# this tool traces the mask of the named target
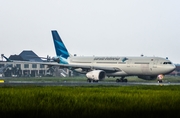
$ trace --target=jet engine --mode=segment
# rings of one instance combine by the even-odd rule
[[[86,76],[87,78],[92,80],[96,80],[95,81],[106,79],[105,78],[106,73],[102,70],[94,70],[89,72],[86,74]]]

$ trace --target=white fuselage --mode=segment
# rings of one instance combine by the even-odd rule
[[[167,59],[159,57],[93,57],[75,57],[68,58],[68,63],[74,65],[84,65],[94,67],[98,67],[107,68],[109,67],[117,69],[119,71],[114,72],[110,71],[108,72],[107,70],[106,75],[109,76],[115,76],[113,77],[120,76],[126,76],[139,75],[143,75],[156,76],[160,74],[167,74],[171,72],[175,69],[175,65],[173,64]],[[76,69],[77,72],[83,73],[83,70],[79,69]]]

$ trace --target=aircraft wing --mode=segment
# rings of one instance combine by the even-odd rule
[[[42,63],[43,65],[54,66],[59,66],[61,68],[67,68],[72,70],[80,68],[84,70],[94,70],[94,69],[98,70],[102,70],[111,72],[122,71],[120,69],[115,67],[111,67],[97,66],[82,65],[67,64],[63,64],[53,63]]]

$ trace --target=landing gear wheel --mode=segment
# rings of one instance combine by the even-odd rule
[[[98,80],[93,80],[93,82],[98,82]]]
[[[87,79],[87,82],[91,83],[91,79]]]
[[[122,79],[116,79],[116,82],[122,82]]]
[[[116,82],[127,82],[129,80],[125,79],[121,78],[122,79],[116,79]]]
[[[127,79],[123,79],[123,82],[127,82]]]
[[[158,80],[158,83],[162,83],[162,80]]]

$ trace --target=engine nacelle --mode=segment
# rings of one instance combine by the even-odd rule
[[[142,75],[144,76],[139,76],[137,77],[145,80],[154,80],[158,77],[156,76],[148,76]]]
[[[101,80],[105,79],[106,73],[102,70],[93,70],[95,71],[91,71],[86,74],[86,77],[93,80]]]

